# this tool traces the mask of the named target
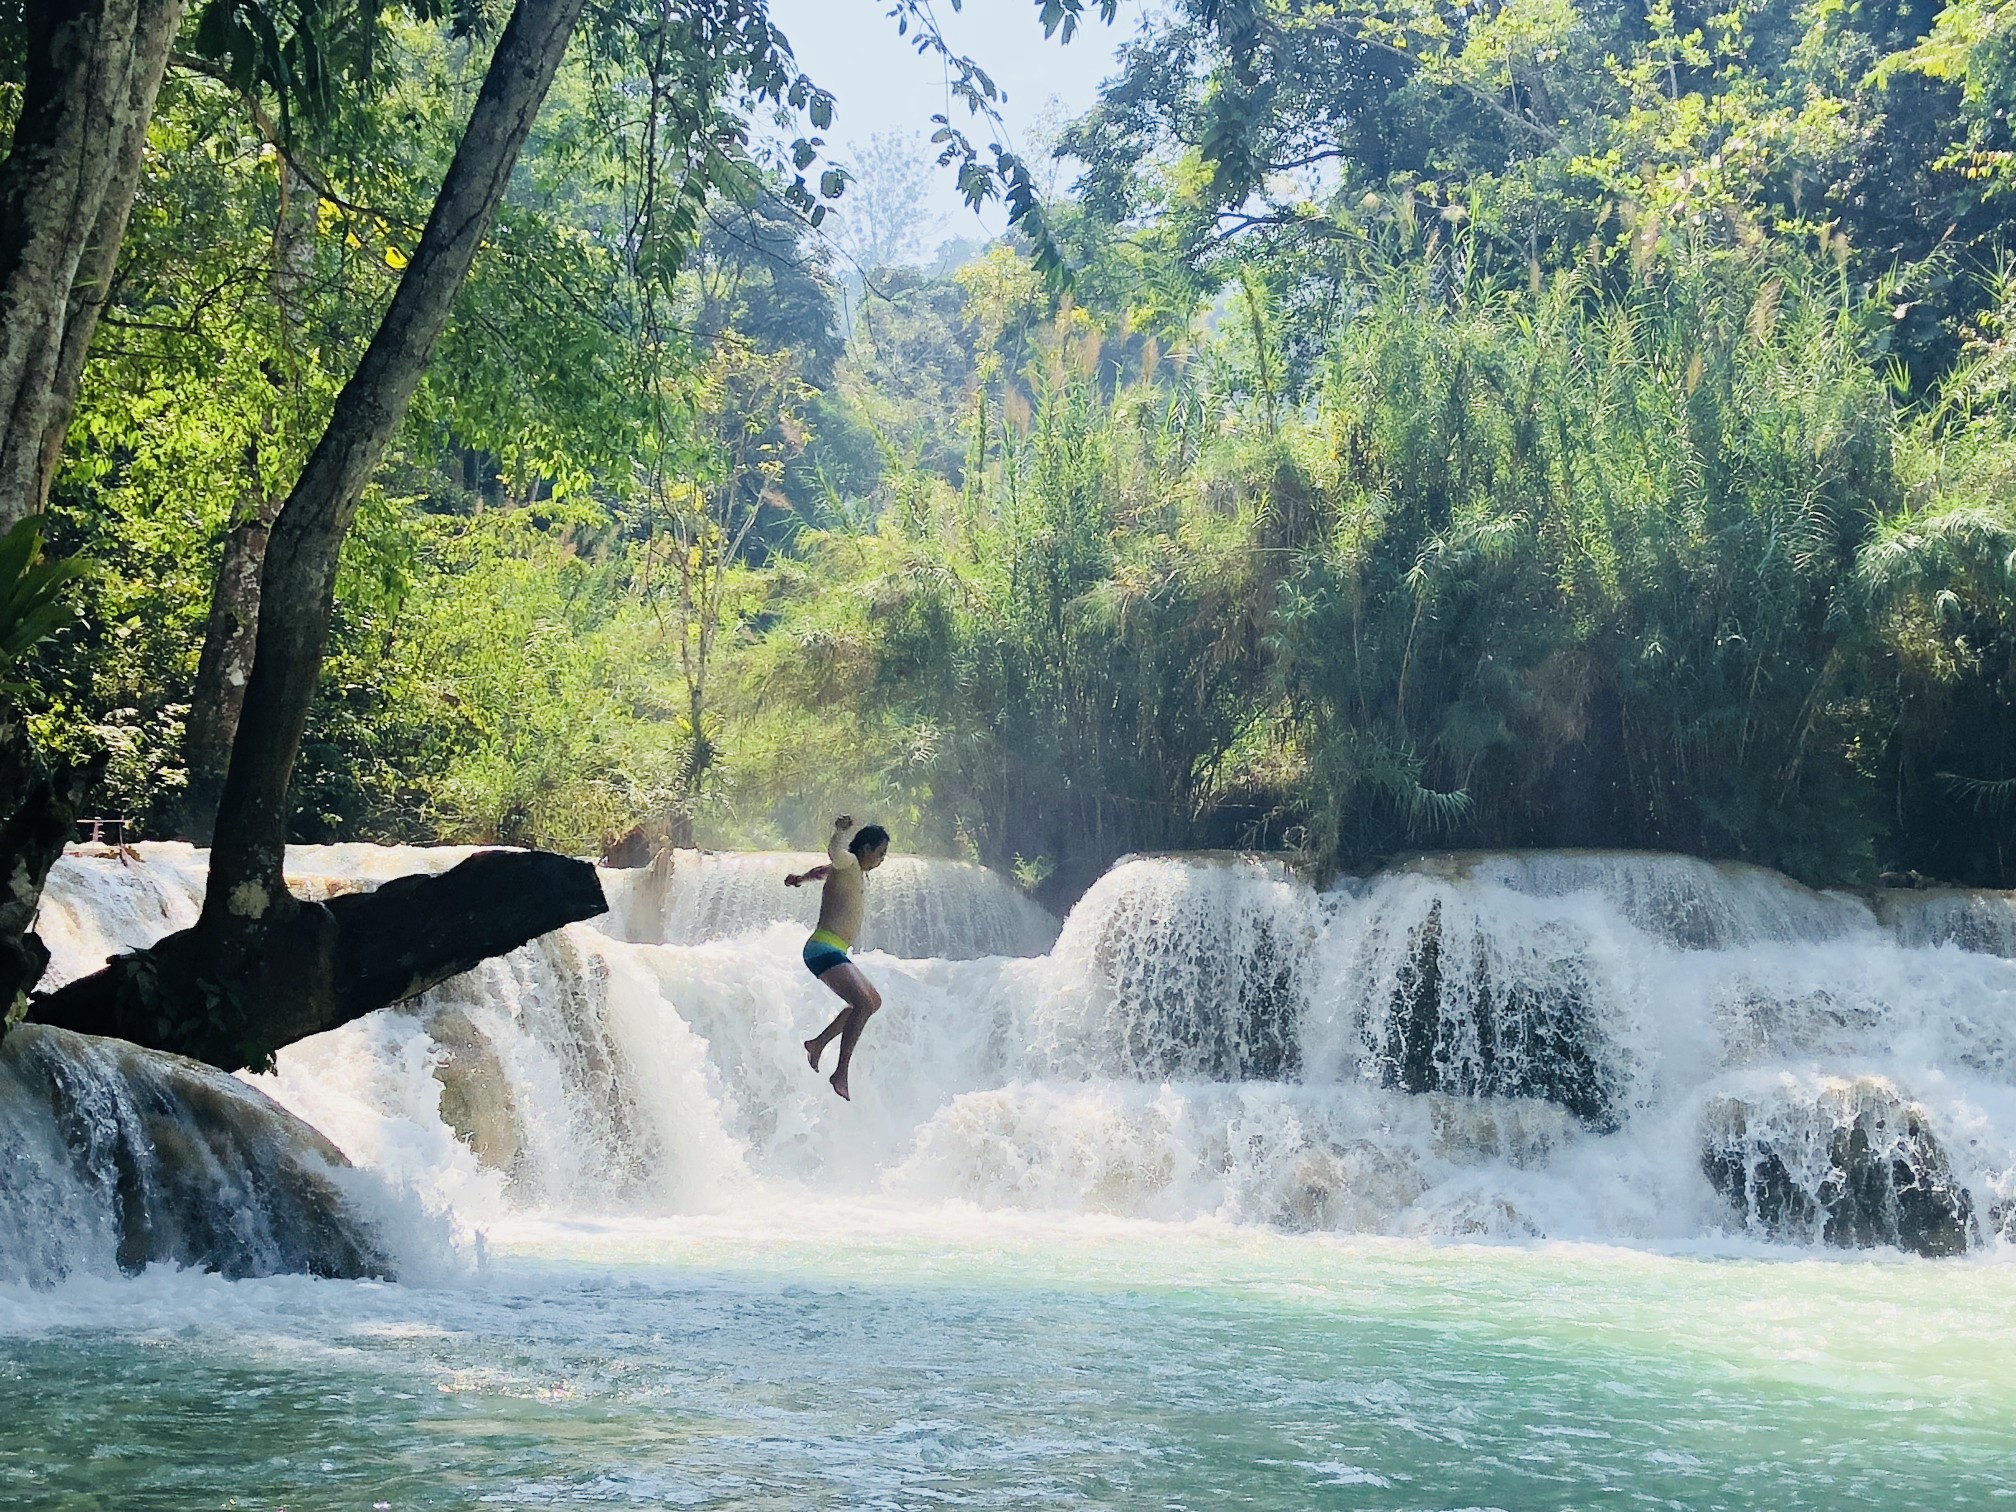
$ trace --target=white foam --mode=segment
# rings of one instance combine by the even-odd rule
[[[1968,1194],[1980,1240],[1992,1246],[2016,1194],[2016,959],[1915,938],[1856,899],[1812,892],[1774,874],[1677,858],[1575,854],[1435,859],[1319,894],[1279,864],[1236,858],[1135,858],[1115,867],[1077,906],[1049,954],[950,960],[864,948],[856,958],[886,1000],[855,1061],[852,1104],[835,1099],[800,1048],[841,1006],[798,962],[806,918],[776,921],[773,904],[815,902],[775,884],[816,857],[681,858],[686,889],[648,898],[649,873],[618,874],[630,917],[611,928],[693,941],[631,944],[576,925],[400,1008],[288,1049],[265,1087],[364,1164],[473,1228],[522,1218],[769,1210],[810,1193],[927,1212],[969,1207],[1401,1235],[1677,1245],[1744,1240],[1745,1226],[1704,1170],[1704,1119],[1727,1098],[1747,1098],[1810,1152],[1825,1143],[1799,1122],[1827,1079],[1881,1078],[1922,1113]],[[138,866],[64,861],[44,912],[65,971],[109,945],[143,944],[195,907],[201,858],[162,847]],[[292,868],[339,888],[458,859],[460,853],[300,850]],[[933,938],[973,943],[973,911]],[[936,863],[916,896],[952,896]],[[997,899],[983,875],[965,896]]]

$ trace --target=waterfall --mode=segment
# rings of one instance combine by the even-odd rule
[[[213,1269],[234,1277],[302,1271],[331,1276],[392,1275],[398,1268],[383,1240],[383,1223],[394,1211],[376,1182],[361,1176],[327,1140],[246,1083],[203,1066],[125,1045],[31,1024],[15,1028],[0,1045],[0,1133],[9,1157],[0,1164],[0,1281],[44,1283],[75,1273],[131,1271],[157,1261]]]
[[[741,1154],[721,1128],[716,1078],[706,1064],[705,1048],[660,996],[637,951],[579,925],[566,927],[431,990],[414,1000],[284,1050],[272,1076],[251,1079],[328,1131],[358,1160],[410,1186],[439,1187],[470,1217],[528,1205],[586,1212],[703,1205],[738,1174]]]
[[[1952,945],[1962,949],[2016,959],[2016,895],[2008,892],[1944,888],[1925,890],[1893,890],[1875,895],[1875,911],[1900,942],[1908,946]]]
[[[1357,949],[1341,984],[1360,1030],[1356,1070],[1367,1080],[1408,1092],[1541,1098],[1556,1103],[1601,1132],[1617,1127],[1619,1101],[1629,1096],[1634,1068],[1628,1027],[1612,1009],[1621,994],[1597,941],[1600,936],[1583,922],[1493,888],[1441,887],[1405,876],[1378,891],[1362,910]]]
[[[870,931],[856,959],[885,997],[856,1060],[852,1104],[807,1069],[801,1046],[840,1006],[797,960],[815,897],[779,885],[816,857],[679,855],[670,872],[611,873],[612,918],[559,931],[415,1000],[285,1050],[273,1075],[238,1078],[319,1130],[369,1177],[465,1230],[520,1214],[674,1213],[822,1199],[1082,1211],[1320,1230],[1633,1243],[1889,1247],[1937,1256],[2016,1243],[2016,976],[2005,895],[1957,892],[1861,897],[1812,891],[1768,871],[1676,857],[1569,852],[1429,857],[1319,890],[1277,861],[1235,855],[1134,857],[1117,864],[1079,902],[1057,935],[1009,883],[952,863],[893,863],[871,880]],[[179,847],[147,847],[136,865],[69,857],[53,873],[43,918],[61,978],[187,921],[199,897],[202,857]],[[456,860],[463,853],[350,847],[296,850],[297,885],[337,890]],[[46,1274],[68,1254],[117,1263],[101,1217],[37,1220],[51,1240],[0,1229],[0,1254]],[[78,1169],[78,1139],[46,1119],[20,1141],[36,1167]]]
[[[1867,904],[1849,895],[1815,892],[1778,873],[1746,863],[1714,862],[1671,854],[1571,850],[1438,855],[1412,863],[1405,870],[1498,886],[1542,899],[1596,893],[1634,927],[1684,949],[1719,950],[1761,942],[1790,942],[1843,938],[1875,928],[1875,917]]]
[[[1193,858],[1123,858],[1075,907],[1054,951],[1053,985],[1040,1010],[1032,1052],[1047,1057],[1051,1071],[1070,1067],[1138,1079],[1293,1079],[1300,1071],[1300,1017],[1307,998],[1319,923],[1315,895],[1278,863],[1234,855]]]
[[[787,888],[783,878],[826,862],[823,853],[674,851],[670,865],[602,873],[612,910],[603,927],[627,942],[690,945],[740,936],[775,922],[792,922],[808,932],[818,920],[819,887]],[[878,949],[907,958],[963,959],[1043,954],[1057,937],[1058,922],[1011,883],[986,868],[966,862],[898,855],[889,858],[867,878],[872,903],[859,949]]]
[[[195,852],[185,845],[148,845],[132,849],[140,859],[66,856],[53,865],[44,887],[36,929],[51,953],[51,963],[40,985],[47,990],[93,972],[111,956],[149,945],[161,937],[194,924],[201,908],[204,872]]]
[[[1933,1116],[1921,1105],[1907,1102],[1888,1079],[1870,1076],[1853,1079],[1782,1075],[1752,1093],[1720,1095],[1704,1109],[1703,1171],[1751,1231],[1769,1237],[1856,1247],[1891,1245],[1933,1256],[1959,1254],[1978,1241],[1971,1192],[1955,1180],[1949,1157],[1932,1132]]]

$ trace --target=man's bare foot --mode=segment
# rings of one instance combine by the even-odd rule
[[[815,1039],[803,1042],[810,1066],[816,1073],[820,1068],[820,1060],[823,1053],[824,1044]]]
[[[842,1099],[851,1101],[847,1071],[843,1068],[835,1072],[830,1078],[830,1082],[834,1090]]]

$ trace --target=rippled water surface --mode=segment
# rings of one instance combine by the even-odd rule
[[[1667,1256],[1592,1247],[1514,1248],[1290,1236],[1228,1227],[820,1210],[620,1226],[524,1222],[493,1236],[477,1273],[437,1286],[217,1279],[173,1272],[0,1293],[0,1505],[25,1509],[697,1507],[1538,1508],[1963,1508],[2016,1498],[2016,1271],[2005,1264]]]

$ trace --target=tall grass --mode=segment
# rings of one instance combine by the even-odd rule
[[[1144,846],[1290,843],[1332,863],[1423,845],[1587,844],[1667,847],[1758,860],[1819,881],[1854,880],[1928,856],[2016,771],[2002,733],[1944,788],[1909,749],[1928,688],[1965,689],[1971,718],[2007,732],[2009,666],[1983,667],[1979,639],[1937,622],[1955,592],[2005,647],[2012,532],[2001,412],[1956,430],[1900,413],[1864,338],[1869,321],[1830,266],[1723,258],[1649,272],[1621,294],[1566,276],[1544,290],[1449,287],[1408,266],[1375,277],[1331,341],[1319,386],[1298,397],[1211,387],[1231,363],[1192,365],[1197,378],[1116,390],[1053,362],[1031,362],[1026,423],[996,426],[962,490],[913,476],[869,531],[816,539],[775,625],[745,651],[733,722],[744,751],[736,800],[745,814],[793,785],[795,745],[764,732],[818,725],[834,786],[884,793],[927,838],[998,863],[1054,864],[1080,879],[1119,851]],[[1998,862],[1975,846],[1960,869],[1986,877]],[[1900,781],[1929,809],[1900,823]]]

